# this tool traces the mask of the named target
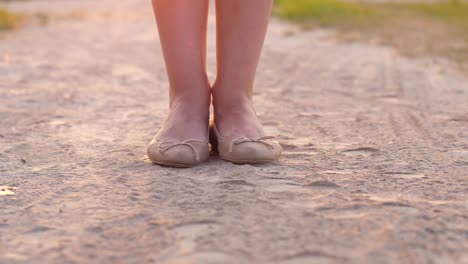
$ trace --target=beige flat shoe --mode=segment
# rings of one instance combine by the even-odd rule
[[[224,160],[237,164],[257,164],[268,163],[276,161],[280,158],[282,151],[281,145],[271,136],[266,136],[255,139],[246,137],[228,138],[222,137],[214,124],[212,128],[217,139],[212,143],[212,147],[217,149],[220,157]]]
[[[195,166],[205,161],[209,158],[209,146],[208,142],[200,140],[190,139],[180,142],[180,141],[157,139],[157,135],[149,145],[147,149],[147,155],[152,162],[159,165],[180,168],[186,168]]]

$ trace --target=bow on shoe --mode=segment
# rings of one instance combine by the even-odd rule
[[[182,142],[173,142],[169,141],[161,142],[159,145],[159,150],[162,155],[170,149],[177,146],[186,146],[190,148],[193,152],[195,156],[195,159],[197,162],[200,161],[199,153],[198,152],[196,148],[192,143],[203,143],[202,141],[198,140],[193,140],[189,139]]]
[[[233,150],[234,145],[237,145],[248,142],[259,143],[263,144],[269,148],[273,150],[275,148],[269,143],[265,141],[276,138],[273,136],[266,136],[255,139],[253,139],[243,136],[245,137],[241,137],[231,142],[231,143],[229,146],[229,152],[232,152]]]

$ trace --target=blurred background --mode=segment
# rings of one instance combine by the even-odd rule
[[[317,27],[329,27],[338,29],[341,33],[343,39],[352,40],[365,40],[371,42],[390,45],[396,47],[406,55],[429,55],[444,56],[457,62],[461,65],[466,63],[468,56],[468,2],[461,0],[394,0],[365,0],[361,1],[353,0],[276,0],[276,14],[283,18],[293,20],[306,29]]]
[[[374,44],[381,44],[393,46],[405,55],[410,56],[440,56],[455,62],[465,71],[468,58],[468,2],[463,0],[328,0],[275,0],[275,8],[274,15],[279,18],[299,24],[302,30],[310,30],[316,28],[333,28],[338,30],[340,39],[347,41],[364,41]],[[0,0],[0,30],[5,31],[19,28],[25,24],[34,22],[46,25],[53,17],[45,12],[15,12],[7,9],[6,4],[25,0]],[[61,18],[77,18],[84,15],[77,11],[66,15]]]

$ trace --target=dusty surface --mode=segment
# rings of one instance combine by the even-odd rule
[[[46,12],[70,18],[53,21],[47,26],[32,26],[1,37],[0,45],[0,185],[4,186],[0,192],[0,263],[468,263],[468,80],[451,68],[428,60],[406,60],[389,49],[375,46],[337,43],[329,32],[291,33],[293,27],[275,21],[271,27],[257,80],[256,101],[259,114],[269,132],[277,135],[286,150],[279,164],[260,166],[236,166],[213,157],[207,163],[192,169],[170,169],[151,165],[145,155],[145,148],[166,114],[167,80],[148,1],[34,1],[13,5],[15,9]],[[210,43],[209,58],[213,70],[214,48]]]

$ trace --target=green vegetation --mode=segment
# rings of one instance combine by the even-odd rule
[[[424,16],[427,18],[434,18],[449,22],[468,23],[468,3],[455,1],[434,3],[375,3],[353,2],[346,2],[338,0],[276,0],[276,12],[279,16],[297,21],[318,22],[322,25],[330,25],[354,23],[362,23],[361,26],[373,22],[381,22],[396,15],[397,18],[402,15]]]
[[[11,29],[15,28],[20,25],[22,18],[20,15],[7,11],[6,9],[0,8],[0,31],[4,30]]]
[[[365,5],[357,3],[343,2],[336,0],[277,0],[276,3],[277,7],[275,12],[282,17],[294,20],[297,22],[305,22],[317,24],[321,26],[340,25],[344,25],[348,22],[359,23],[367,23],[370,19],[374,19],[376,14]]]
[[[451,2],[443,2],[430,4],[426,3],[426,4],[422,3],[402,4],[396,5],[397,8],[404,9],[407,7],[409,10],[417,14],[442,19],[448,21],[457,22],[468,23],[468,2],[449,1]]]
[[[395,46],[407,55],[436,55],[445,56],[463,64],[468,63],[468,3],[454,0],[448,2],[428,3],[402,3],[390,2],[384,3],[354,2],[348,2],[337,0],[276,0],[275,14],[282,18],[297,22],[305,28],[318,27],[329,27],[337,29],[346,39],[373,40],[377,39],[379,43]]]

